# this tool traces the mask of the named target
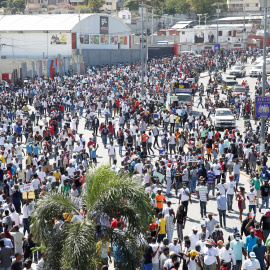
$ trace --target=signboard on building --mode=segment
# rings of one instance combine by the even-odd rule
[[[262,97],[258,96],[257,98],[256,96],[256,104],[255,117],[270,117],[270,97]]]
[[[220,51],[220,44],[215,44],[214,47],[214,51]]]
[[[108,16],[100,16],[100,34],[107,35],[109,34],[109,27],[108,23],[109,19]]]
[[[51,45],[56,45],[67,44],[67,35],[63,34],[58,35],[60,36],[56,35],[52,35],[51,38]]]

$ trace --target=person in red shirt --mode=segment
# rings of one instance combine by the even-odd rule
[[[111,228],[117,228],[117,223],[120,222],[122,223],[121,230],[124,226],[125,228],[125,224],[119,217],[114,219],[113,219],[110,225]]]
[[[219,139],[220,133],[219,134],[218,129],[214,135],[215,142],[216,141]]]

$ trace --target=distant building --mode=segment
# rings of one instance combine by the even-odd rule
[[[131,12],[128,10],[121,10],[118,12],[118,16],[120,20],[124,23],[129,24],[131,24]]]
[[[105,4],[102,6],[101,10],[109,13],[114,13],[121,10],[123,7],[124,9],[124,0],[105,0]]]
[[[227,0],[228,8],[229,11],[244,11],[244,7],[245,7],[245,11],[249,12],[252,11],[260,11],[261,9],[261,1],[259,0],[241,0],[243,1],[235,0]]]

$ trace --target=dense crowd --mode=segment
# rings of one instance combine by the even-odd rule
[[[155,217],[149,227],[149,233],[146,239],[142,270],[191,269],[220,270],[231,269],[240,270],[269,269],[268,247],[270,227],[269,194],[268,147],[270,137],[266,129],[266,151],[260,153],[260,124],[256,122],[255,128],[250,128],[253,101],[248,92],[239,97],[228,96],[226,100],[219,100],[217,70],[225,70],[233,64],[244,64],[255,53],[247,51],[228,52],[217,55],[207,51],[199,55],[187,54],[177,57],[154,59],[148,62],[145,77],[144,93],[141,88],[140,64],[120,64],[113,66],[89,67],[86,75],[68,74],[48,79],[42,78],[29,79],[18,85],[5,82],[0,98],[0,181],[2,189],[0,200],[1,210],[0,269],[31,269],[32,259],[37,265],[38,270],[44,269],[43,254],[30,249],[38,245],[33,238],[29,224],[37,201],[44,192],[53,191],[79,199],[86,174],[86,170],[102,162],[102,157],[108,155],[111,167],[117,175],[122,170],[145,187],[145,194],[149,196]],[[209,121],[211,115],[220,107],[231,108],[241,120],[250,120],[244,131],[236,129],[217,131]],[[201,114],[194,114],[194,106],[184,103],[168,102],[169,94],[182,87],[192,89],[193,100],[206,109]],[[197,213],[202,219],[191,229],[185,228],[189,206],[193,200],[199,200],[200,208]],[[102,259],[102,269],[107,269],[111,258],[110,246],[100,240],[97,244],[97,253]],[[233,199],[238,201],[240,227],[227,228],[226,217],[232,210]],[[218,222],[207,209],[207,203],[211,196],[217,203]],[[241,174],[243,170],[250,176],[250,188],[246,191],[241,181]],[[59,232],[67,216],[62,216],[55,219],[54,232]],[[114,228],[121,228],[123,221],[114,218],[109,225]],[[200,84],[199,79],[202,73],[210,75],[207,85]],[[171,200],[174,196],[180,201],[176,212],[171,206]],[[223,230],[233,229],[228,239],[223,239]],[[265,212],[260,220],[256,220],[257,209]],[[257,78],[256,90],[261,90],[261,78]],[[114,254],[115,268],[119,267],[116,254]],[[27,187],[29,183],[31,193],[23,192]],[[249,212],[244,214],[246,207]],[[173,235],[176,228],[177,236]],[[92,134],[87,138],[86,133]]]

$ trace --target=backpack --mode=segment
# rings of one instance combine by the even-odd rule
[[[6,224],[5,222],[6,226],[6,229],[9,230],[12,228],[13,224],[12,220],[10,216],[7,216],[6,219]]]

